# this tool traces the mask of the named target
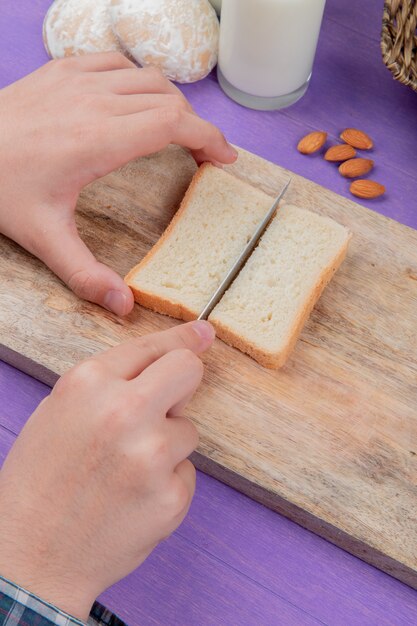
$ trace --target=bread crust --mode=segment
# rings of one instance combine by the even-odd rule
[[[129,286],[133,293],[135,301],[141,305],[157,313],[163,314],[173,318],[185,321],[191,321],[197,319],[199,313],[191,310],[177,302],[162,298],[152,293],[139,290],[128,283]]]
[[[131,289],[133,293],[135,301],[143,306],[156,312],[170,316],[185,321],[191,321],[197,318],[200,312],[190,310],[179,302],[163,298],[154,294],[137,288],[134,284],[134,276],[150,262],[155,254],[165,243],[172,233],[186,211],[197,187],[206,170],[216,167],[209,163],[203,163],[196,172],[186,192],[178,210],[174,216],[159,240],[145,256],[140,263],[135,266],[126,276],[124,280]]]
[[[284,366],[289,356],[293,350],[301,332],[307,320],[323,292],[346,257],[351,236],[351,234],[335,259],[328,267],[324,269],[311,294],[305,305],[295,320],[288,337],[288,341],[284,349],[279,352],[268,352],[260,349],[242,336],[237,334],[230,328],[210,316],[209,320],[216,330],[216,335],[226,343],[234,347],[254,358],[260,364],[269,369],[278,369]]]
[[[346,256],[351,236],[350,234],[345,243],[331,264],[323,270],[310,296],[296,318],[288,335],[288,340],[284,349],[279,352],[269,352],[262,350],[243,336],[239,335],[226,325],[216,320],[214,311],[209,319],[216,331],[218,337],[231,346],[236,348],[252,357],[261,365],[269,369],[279,369],[285,364],[295,345],[304,326],[314,307],[328,284]],[[134,284],[134,278],[137,273],[150,262],[155,254],[165,243],[186,211],[198,185],[206,170],[215,166],[206,162],[197,170],[177,212],[159,240],[140,262],[125,276],[125,281],[132,291],[136,302],[152,311],[185,321],[191,321],[196,319],[201,312],[189,309],[180,302],[174,301],[137,288]]]

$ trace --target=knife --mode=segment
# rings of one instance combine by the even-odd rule
[[[277,209],[279,203],[285,194],[291,182],[291,178],[285,186],[257,227],[251,238],[219,286],[213,294],[207,304],[199,315],[198,320],[207,320],[212,311],[221,299],[236,277],[252,253],[266,229]]]

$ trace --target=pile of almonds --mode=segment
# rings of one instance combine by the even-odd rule
[[[372,170],[374,165],[373,160],[356,156],[356,149],[361,150],[369,150],[373,148],[373,141],[366,133],[357,129],[349,128],[343,131],[339,137],[345,142],[331,147],[324,153],[324,160],[331,162],[341,163],[338,169],[341,175],[347,178],[358,178],[350,184],[350,192],[355,196],[366,199],[371,199],[376,198],[385,193],[385,187],[376,181],[360,178]],[[315,153],[322,149],[327,139],[327,133],[322,131],[314,131],[302,138],[299,142],[297,148],[300,153],[308,155]]]

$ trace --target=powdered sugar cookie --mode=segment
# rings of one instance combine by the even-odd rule
[[[218,55],[219,23],[215,12],[208,0],[111,0],[110,10],[114,31],[125,49],[142,66],[157,65],[168,78],[182,83],[193,82],[206,76],[216,64]]]
[[[49,9],[44,20],[43,31],[44,44],[49,55],[53,58],[61,58],[67,56],[106,51],[120,51],[121,49],[111,25],[109,11],[110,0],[56,0]]]

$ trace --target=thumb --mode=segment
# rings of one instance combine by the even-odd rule
[[[132,310],[134,303],[133,294],[121,277],[107,266],[97,261],[91,252],[80,238],[74,221],[71,216],[70,222],[50,222],[47,229],[43,230],[43,242],[38,242],[36,254],[55,274],[61,278],[76,295],[83,299],[96,303],[120,316],[126,315]]]

